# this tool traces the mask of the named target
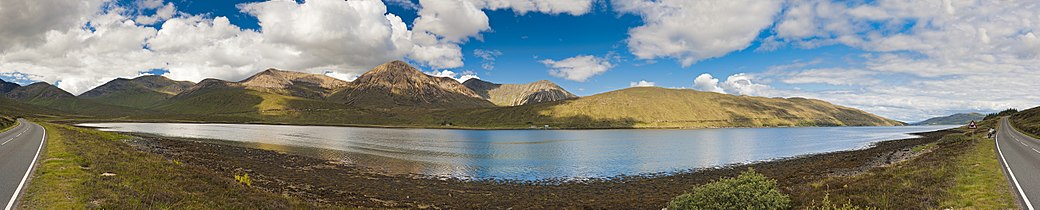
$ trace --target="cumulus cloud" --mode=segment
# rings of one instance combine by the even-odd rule
[[[751,74],[740,73],[729,76],[724,82],[719,82],[720,80],[713,77],[712,75],[706,73],[698,76],[694,81],[693,89],[704,91],[730,94],[737,95],[762,96],[771,96],[771,92],[772,88],[770,86],[753,82],[754,78]]]
[[[550,68],[550,75],[574,81],[583,82],[591,77],[605,72],[615,66],[608,59],[587,55],[578,55],[580,56],[573,57],[558,61],[550,59],[539,61]]]
[[[793,92],[863,109],[884,116],[906,121],[916,121],[931,117],[969,110],[982,112],[1013,108],[1030,108],[1036,105],[1040,88],[1033,84],[1040,78],[1035,72],[1040,71],[1040,43],[1036,34],[1040,27],[1040,1],[1011,1],[1001,2],[979,1],[886,1],[845,3],[820,0],[792,0],[774,29],[775,35],[766,39],[763,47],[774,48],[789,46],[810,48],[836,44],[845,45],[867,51],[861,58],[865,60],[854,71],[840,70],[844,67],[799,69],[787,75],[792,77],[780,81],[801,84],[856,85],[850,88],[830,88],[825,91],[791,91]]]
[[[163,21],[173,17],[176,12],[176,8],[173,3],[168,3],[155,11],[155,14],[148,16],[140,15],[136,17],[135,21],[140,24],[147,25],[151,25],[161,21]],[[144,3],[144,5],[149,6],[150,3]],[[150,9],[155,9],[148,7],[144,7]],[[159,1],[161,5],[161,1]]]
[[[5,0],[0,2],[0,24],[0,52],[4,52],[18,48],[28,48],[37,46],[45,41],[45,34],[51,31],[63,31],[72,27],[83,26],[100,8],[105,0],[79,0],[75,1],[63,0],[49,0],[27,1]]]
[[[719,1],[661,0],[656,1],[638,0],[621,0],[613,2],[617,11],[636,14],[643,18],[645,25],[630,29],[627,44],[633,54],[642,59],[652,59],[662,57],[678,59],[683,66],[689,66],[698,61],[722,56],[734,51],[747,48],[762,30],[772,25],[774,16],[780,11],[782,0],[741,0]]]
[[[630,87],[652,87],[656,86],[655,82],[645,81],[646,80],[641,80],[637,82],[630,82]]]
[[[475,72],[470,71],[466,71],[459,73],[454,72],[449,70],[440,70],[442,71],[423,72],[428,75],[438,77],[442,77],[451,78],[461,83],[465,81],[471,79],[479,79]]]
[[[722,93],[726,93],[719,85],[719,79],[714,78],[711,74],[704,73],[695,78],[693,85],[693,89],[710,92]]]
[[[518,13],[530,12],[571,13],[580,14],[581,10],[567,9],[568,3],[528,4],[521,2],[497,3],[493,1],[452,0],[448,1],[420,1],[420,17],[415,20],[412,29],[398,16],[388,13],[384,3],[377,0],[310,0],[306,1],[272,0],[238,5],[241,12],[259,19],[260,30],[243,29],[231,23],[226,17],[188,14],[178,11],[175,3],[158,0],[139,1],[130,6],[101,0],[67,1],[41,0],[37,1],[0,1],[2,11],[25,11],[36,15],[21,15],[17,12],[0,12],[0,53],[0,73],[21,73],[41,76],[33,79],[51,82],[72,93],[82,93],[113,78],[137,75],[141,70],[166,69],[171,79],[197,81],[206,78],[240,80],[266,68],[277,68],[329,75],[346,79],[387,61],[405,59],[437,69],[462,67],[463,63],[460,45],[490,29],[487,18],[482,9],[517,9]]]

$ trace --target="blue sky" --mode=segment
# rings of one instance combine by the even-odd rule
[[[812,97],[864,110],[897,120],[912,121],[959,112],[989,112],[1010,108],[1028,108],[1040,103],[1034,83],[1038,77],[1021,73],[1038,71],[1040,16],[1034,1],[980,2],[949,0],[925,1],[857,1],[799,0],[725,1],[641,0],[509,1],[487,0],[406,0],[216,1],[162,0],[93,0],[75,1],[45,0],[65,7],[48,7],[41,17],[9,17],[0,30],[0,79],[25,84],[36,81],[52,82],[76,95],[116,77],[137,77],[141,72],[160,73],[175,79],[196,81],[206,78],[237,80],[270,67],[325,74],[348,80],[382,62],[403,58],[429,74],[464,79],[472,76],[498,83],[524,83],[548,79],[579,95],[590,95],[629,87],[638,84],[764,97]],[[493,61],[481,57],[478,52],[491,52]]]

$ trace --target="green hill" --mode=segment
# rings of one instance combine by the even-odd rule
[[[1011,115],[1010,119],[1013,125],[1018,129],[1025,132],[1040,136],[1040,107],[1035,107],[1026,110],[1020,111]]]
[[[97,103],[138,108],[148,108],[160,104],[163,100],[168,99],[194,85],[192,82],[180,81],[175,81],[161,76],[153,75],[148,75],[130,79],[118,78],[77,96],[80,98],[89,100]]]
[[[725,127],[792,126],[881,126],[904,125],[904,123],[888,119],[855,109],[835,105],[819,100],[796,98],[787,99],[739,96],[683,89],[671,89],[652,87],[635,87],[569,100],[512,107],[505,107],[469,110],[440,115],[444,120],[456,125],[479,127],[520,127],[549,125],[553,127],[576,128],[613,128],[624,127],[647,128],[692,128]]]
[[[960,113],[947,116],[931,118],[920,122],[914,123],[911,125],[965,125],[972,121],[981,121],[985,118],[985,114],[975,113]]]

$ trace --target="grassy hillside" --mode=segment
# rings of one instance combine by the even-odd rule
[[[547,125],[556,128],[695,128],[718,127],[803,126],[845,126],[902,125],[902,123],[873,115],[859,110],[835,105],[817,100],[795,98],[791,99],[738,96],[688,90],[657,88],[633,88],[605,93],[571,100],[507,107],[435,110],[403,107],[375,108],[365,108],[310,99],[242,89],[229,88],[194,94],[193,97],[171,99],[169,103],[155,107],[163,112],[181,114],[172,118],[206,121],[302,124],[394,126],[422,127],[505,128],[524,128]]]
[[[1013,125],[1018,129],[1025,132],[1035,135],[1040,135],[1040,107],[1035,107],[1030,109],[1024,110],[1011,115],[1010,119]]]
[[[0,115],[4,115],[14,117],[40,117],[49,116],[64,115],[63,112],[42,107],[36,105],[28,104],[16,101],[8,98],[0,97]]]
[[[903,125],[903,123],[887,119],[855,109],[835,105],[817,100],[795,98],[789,99],[737,96],[691,90],[648,87],[637,87],[559,102],[543,103],[524,106],[477,109],[440,114],[441,118],[455,125],[482,127],[520,127],[550,125],[554,127],[577,128],[647,127],[664,128],[744,127],[771,126],[855,126],[878,125]]]
[[[963,125],[967,124],[971,121],[981,121],[987,116],[979,113],[960,113],[947,116],[931,118],[921,122],[913,123],[913,125]]]

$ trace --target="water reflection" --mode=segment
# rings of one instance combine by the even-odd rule
[[[907,133],[937,130],[951,126],[860,127],[788,128],[751,128],[675,130],[468,130],[357,128],[349,127],[264,125],[158,123],[100,123],[81,126],[101,127],[107,131],[151,133],[166,136],[226,140],[240,146],[264,149],[340,161],[394,173],[407,173],[474,178],[490,178],[525,179],[604,177],[665,172],[765,160],[809,154],[861,148],[877,141],[910,137]]]

